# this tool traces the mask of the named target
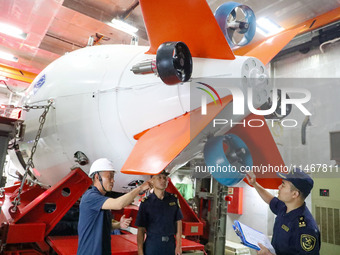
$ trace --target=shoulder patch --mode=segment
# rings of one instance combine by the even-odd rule
[[[316,238],[313,236],[306,234],[302,234],[300,238],[300,242],[301,246],[303,249],[304,250],[308,252],[313,250],[315,246],[316,242]]]
[[[290,228],[289,230],[289,227],[284,224],[282,224],[281,228],[283,229],[287,232],[289,232]]]

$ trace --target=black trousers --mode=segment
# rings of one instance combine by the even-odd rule
[[[147,236],[146,240],[145,241],[143,249],[144,251],[144,255],[175,255],[175,251],[176,245],[175,238],[172,234],[172,236],[159,236],[154,235],[150,236]]]

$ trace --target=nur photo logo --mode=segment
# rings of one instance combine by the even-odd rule
[[[201,113],[202,115],[206,115],[207,113],[207,101],[206,94],[202,94],[201,101]],[[196,82],[199,84],[203,86],[204,86],[212,91],[216,96],[221,106],[222,106],[222,101],[219,95],[215,89],[211,86],[205,83],[201,82]],[[210,91],[206,89],[201,87],[197,87],[197,89],[199,89],[207,93],[212,99],[215,105],[217,105],[217,103],[214,96],[213,95]]]
[[[282,115],[286,115],[287,109],[287,105],[294,105],[298,109],[306,116],[310,116],[312,115],[304,105],[309,102],[311,98],[311,94],[309,90],[302,88],[282,87],[280,88],[282,96],[278,101],[278,88],[273,87],[269,92],[271,95],[267,95],[268,99],[271,98],[271,104],[269,109],[259,109],[259,105],[256,106],[256,102],[254,102],[254,97],[256,97],[258,92],[256,88],[248,87],[243,89],[239,87],[229,84],[223,87],[219,87],[220,94],[217,93],[216,89],[206,83],[200,82],[196,82],[199,84],[207,88],[195,87],[205,92],[201,97],[201,114],[206,116],[207,112],[207,100],[206,93],[210,96],[215,104],[216,106],[217,102],[213,94],[215,94],[222,107],[222,101],[220,95],[221,93],[222,98],[228,95],[233,95],[233,115],[244,115],[246,111],[245,110],[245,106],[252,113],[256,115],[263,115],[261,116],[269,115],[275,112],[279,106],[280,110],[281,108]],[[297,94],[301,96],[294,98],[287,96],[285,96],[289,94]]]

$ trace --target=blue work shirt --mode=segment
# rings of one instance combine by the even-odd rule
[[[102,206],[108,198],[101,194],[96,187],[92,186],[91,189],[87,190],[84,194],[81,200],[80,206],[80,212],[78,226],[78,234],[79,238],[78,243],[78,249],[77,254],[80,255],[99,255],[97,254],[106,255],[111,255],[111,234],[112,218],[110,210],[103,210]]]
[[[274,226],[272,243],[277,255],[319,255],[320,245],[320,233],[317,225],[312,215],[304,203],[301,207],[286,213],[287,208],[284,202],[275,197],[270,202],[270,208],[273,213],[277,215]]]

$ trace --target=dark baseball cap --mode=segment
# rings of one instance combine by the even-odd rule
[[[168,176],[170,174],[164,170],[158,174],[164,174],[162,175]]]
[[[296,168],[287,173],[277,173],[278,176],[283,179],[291,182],[299,191],[303,193],[306,198],[310,193],[310,192],[313,187],[314,182],[312,178],[306,173],[302,170],[298,168]]]
[[[152,178],[154,176],[162,174],[166,176],[167,176],[171,173],[169,173],[164,170],[159,173],[154,175],[149,176]]]

